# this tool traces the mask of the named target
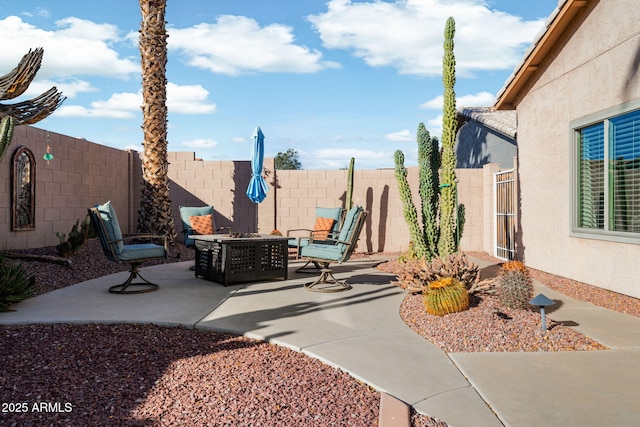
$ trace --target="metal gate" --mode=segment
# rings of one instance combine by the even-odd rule
[[[516,209],[514,169],[495,173],[494,178],[495,185],[494,189],[496,213],[495,218],[495,251],[494,255],[498,258],[509,260],[514,259],[515,253]]]

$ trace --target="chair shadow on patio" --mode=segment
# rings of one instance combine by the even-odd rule
[[[198,327],[204,329],[213,329],[234,334],[243,335],[269,342],[287,336],[286,345],[303,348],[308,340],[318,336],[327,336],[321,340],[336,339],[340,336],[349,336],[353,328],[350,324],[366,325],[376,329],[375,320],[359,318],[363,310],[349,310],[355,305],[366,304],[371,305],[371,310],[363,311],[374,318],[382,306],[396,312],[399,307],[398,296],[405,292],[389,282],[395,277],[387,274],[363,274],[352,276],[355,291],[347,293],[315,294],[302,291],[301,281],[294,279],[296,283],[278,283],[273,281],[252,283],[248,283],[228,298],[225,303],[200,321]],[[292,323],[297,326],[295,330],[291,328]],[[290,318],[296,318],[295,323],[291,322]]]

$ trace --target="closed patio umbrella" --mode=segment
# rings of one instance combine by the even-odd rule
[[[252,173],[246,194],[251,201],[255,203],[259,203],[263,201],[269,189],[262,175],[264,151],[264,135],[259,127],[256,128],[252,137],[254,141],[253,148],[253,154],[251,164]]]

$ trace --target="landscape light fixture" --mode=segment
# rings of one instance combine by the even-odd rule
[[[529,303],[534,306],[538,307],[540,309],[541,317],[542,331],[546,333],[547,327],[546,329],[545,307],[550,306],[555,304],[555,302],[547,297],[543,294],[539,294],[532,299]]]

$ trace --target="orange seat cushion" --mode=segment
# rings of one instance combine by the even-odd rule
[[[314,226],[313,237],[316,240],[326,240],[333,227],[335,220],[331,218],[318,217]]]
[[[207,215],[199,216],[190,216],[191,229],[195,231],[198,234],[203,235],[207,235],[214,234],[214,230],[212,218],[211,214]]]

